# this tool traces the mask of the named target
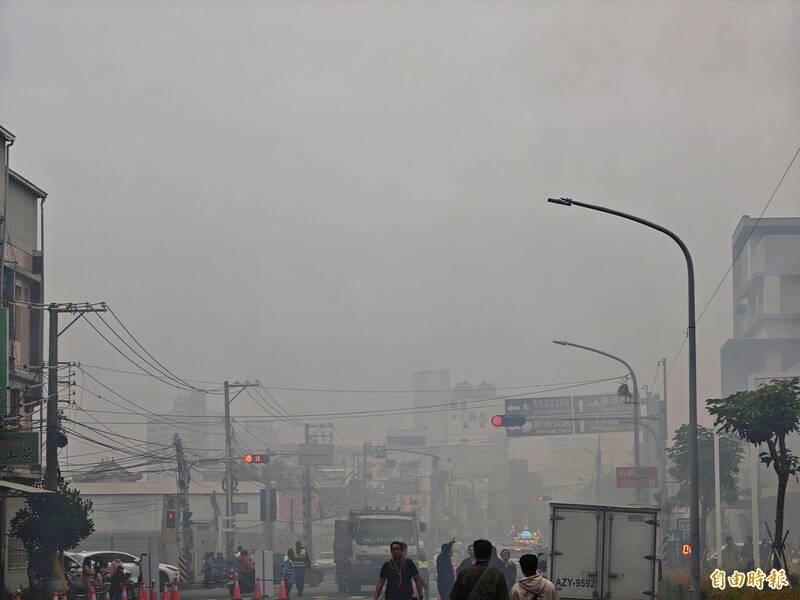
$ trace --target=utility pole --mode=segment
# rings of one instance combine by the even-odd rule
[[[225,453],[226,457],[225,488],[226,497],[223,530],[225,534],[225,548],[228,556],[232,556],[234,548],[235,515],[233,509],[233,496],[236,485],[233,475],[232,426],[230,412],[230,404],[243,390],[249,387],[257,387],[260,383],[240,382],[229,383],[226,379],[223,385],[224,397]],[[238,388],[239,391],[231,399],[229,390]]]
[[[312,502],[310,465],[306,464],[303,468],[304,486],[303,511],[303,534],[308,552],[313,553],[312,524]],[[307,448],[310,443],[310,424],[305,422],[305,442]]]
[[[668,487],[667,486],[667,464],[666,449],[669,444],[667,398],[667,362],[666,358],[662,358],[659,362],[662,369],[662,400],[659,425],[659,435],[661,443],[659,449],[660,492],[662,512],[662,517],[668,529],[669,526],[668,517],[666,513],[663,509],[667,504]]]
[[[59,380],[58,373],[58,338],[63,333],[79,319],[89,312],[107,312],[104,304],[97,305],[85,303],[76,304],[70,303],[63,304],[51,303],[47,308],[49,315],[48,388],[46,420],[46,452],[45,485],[48,490],[57,490],[59,476],[58,453],[59,445],[60,425],[58,401],[59,396],[58,391]],[[77,315],[64,329],[59,332],[59,313],[68,313]]]
[[[181,573],[182,581],[193,580],[194,576],[193,551],[193,533],[191,525],[191,514],[189,500],[190,467],[186,462],[181,440],[179,434],[174,433],[174,444],[176,453],[178,484],[178,519],[177,528],[179,555],[179,569]]]
[[[266,511],[262,534],[265,540],[267,550],[274,550],[274,523],[271,518],[272,512],[277,509],[272,504],[272,493],[276,483],[270,480],[270,471],[264,468],[265,478],[264,484],[265,486],[265,496]]]

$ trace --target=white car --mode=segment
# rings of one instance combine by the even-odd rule
[[[135,582],[139,579],[141,558],[124,552],[112,551],[80,551],[67,553],[81,566],[87,557],[94,561],[104,557],[110,563],[115,560],[121,563],[125,571],[129,574],[131,581]],[[159,584],[162,585],[166,582],[170,582],[176,580],[180,581],[180,575],[179,570],[176,566],[159,562]]]

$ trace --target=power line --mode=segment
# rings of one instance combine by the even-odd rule
[[[800,152],[800,146],[798,146],[781,177],[741,246],[735,255],[731,263],[697,317],[696,323],[699,323],[730,273],[731,273],[738,259],[747,243],[762,219],[767,210],[793,165]],[[688,339],[684,337],[683,341],[675,354],[667,371],[668,378],[678,358],[681,354]]]

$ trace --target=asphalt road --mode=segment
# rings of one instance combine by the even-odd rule
[[[303,600],[326,600],[330,599],[343,600],[363,600],[367,597],[372,595],[373,589],[368,589],[364,586],[364,594],[357,596],[353,596],[348,593],[341,594],[337,591],[337,587],[333,581],[324,581],[320,586],[314,587],[305,587]],[[217,588],[208,590],[204,589],[185,590],[181,590],[180,595],[181,600],[229,600],[227,589],[223,588]],[[298,600],[296,589],[292,589],[291,600]],[[248,600],[249,596],[243,595],[243,600]]]

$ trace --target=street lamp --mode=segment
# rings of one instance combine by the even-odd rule
[[[690,515],[690,541],[693,551],[691,555],[691,576],[690,597],[694,600],[700,600],[699,494],[698,438],[697,433],[697,393],[696,346],[695,286],[693,260],[686,245],[675,233],[660,225],[630,214],[600,206],[576,201],[569,198],[549,198],[548,202],[565,206],[576,206],[602,212],[637,222],[665,234],[678,244],[686,261],[688,285],[688,325],[687,329],[689,350],[689,462],[690,497],[689,501]]]
[[[623,359],[598,349],[561,340],[553,340],[553,343],[558,345],[575,347],[606,356],[624,365],[627,369],[631,377],[633,389],[634,415],[634,476],[635,498],[638,503],[641,499],[641,490],[639,486],[640,458],[639,421],[640,423],[640,409],[638,387],[636,376],[631,366]]]

